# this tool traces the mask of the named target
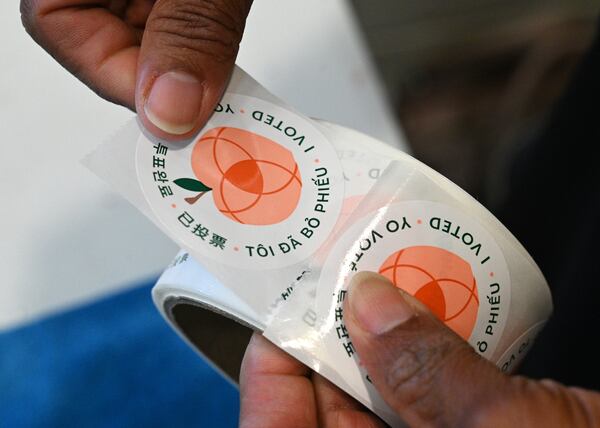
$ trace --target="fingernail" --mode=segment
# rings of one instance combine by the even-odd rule
[[[183,72],[174,71],[163,74],[155,80],[144,104],[144,111],[147,118],[157,127],[167,133],[174,135],[180,135],[188,133],[194,128],[202,107],[203,85],[198,79],[191,75]]]
[[[384,334],[406,321],[414,315],[414,310],[404,299],[399,289],[382,276],[371,272],[360,272],[353,277],[349,287],[348,299],[350,309],[354,318],[358,322],[362,329],[376,335]]]

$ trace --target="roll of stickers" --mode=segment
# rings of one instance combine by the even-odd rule
[[[404,153],[353,130],[303,116],[272,95],[237,67],[227,90],[204,129],[188,142],[166,143],[144,133],[135,122],[128,125],[84,160],[93,171],[113,185],[173,240],[184,249],[162,275],[152,294],[159,310],[184,339],[210,359],[235,382],[244,347],[252,330],[262,331],[267,338],[339,386],[394,426],[402,424],[375,391],[359,364],[343,320],[343,303],[349,279],[356,270],[375,270],[423,302],[443,322],[472,345],[476,351],[508,373],[515,368],[550,315],[552,304],[546,281],[533,260],[509,231],[473,198],[438,173]]]

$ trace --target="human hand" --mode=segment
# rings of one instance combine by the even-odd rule
[[[569,427],[600,426],[600,393],[576,388],[568,388],[550,380],[536,381],[522,377],[504,375],[491,363],[477,355],[469,345],[437,319],[418,300],[396,288],[385,277],[367,272],[355,275],[345,302],[344,321],[361,362],[369,374],[375,386],[386,401],[409,426],[492,427]],[[384,425],[379,419],[343,392],[256,334],[250,343],[243,362],[240,381],[241,395],[240,425],[245,428],[256,427],[374,427]]]
[[[240,393],[241,399],[240,428],[321,427],[345,427],[366,428],[386,426],[380,419],[359,403],[327,380],[290,356],[256,332],[252,337],[243,360],[240,376]]]
[[[188,138],[206,122],[225,89],[233,67],[252,0],[21,0],[21,13],[23,24],[30,35],[61,64],[102,97],[136,111],[146,127],[157,136],[171,140]]]

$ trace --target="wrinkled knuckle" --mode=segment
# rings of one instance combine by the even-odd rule
[[[442,371],[445,359],[453,352],[454,343],[441,334],[432,334],[427,341],[415,341],[399,350],[395,360],[390,369],[387,381],[397,408],[409,408],[427,417],[431,422],[437,420],[441,415],[439,411],[440,406],[436,401],[439,397],[434,393]]]
[[[209,55],[218,61],[225,62],[233,60],[237,54],[245,23],[245,15],[234,8],[235,1],[230,4],[213,0],[199,2],[189,1],[178,3],[158,3],[147,30],[157,33],[161,36],[160,40],[167,48],[188,49]]]
[[[432,337],[430,336],[428,341],[412,341],[399,349],[395,356],[396,357],[391,368],[388,383],[391,389],[399,396],[410,396],[414,395],[424,388],[428,387],[440,369],[443,361],[443,357],[449,352],[450,344],[444,338]]]

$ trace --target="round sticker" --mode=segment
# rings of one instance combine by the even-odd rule
[[[305,119],[287,110],[260,99],[236,94],[226,94],[205,127],[191,143],[160,144],[152,142],[142,134],[138,142],[136,157],[138,179],[147,201],[155,214],[174,236],[187,247],[222,263],[249,269],[278,268],[299,262],[314,253],[331,232],[339,216],[344,196],[344,180],[340,164],[334,149],[322,134]]]
[[[510,304],[510,278],[506,262],[500,249],[489,233],[465,214],[445,204],[425,201],[405,201],[390,205],[357,222],[342,235],[325,262],[319,284],[320,295],[317,299],[318,313],[329,321],[326,325],[332,326],[330,344],[340,352],[353,356],[353,349],[343,323],[343,303],[349,278],[357,271],[375,271],[386,277],[393,283],[424,303],[434,315],[474,347],[482,355],[488,357],[492,355],[503,332]]]

